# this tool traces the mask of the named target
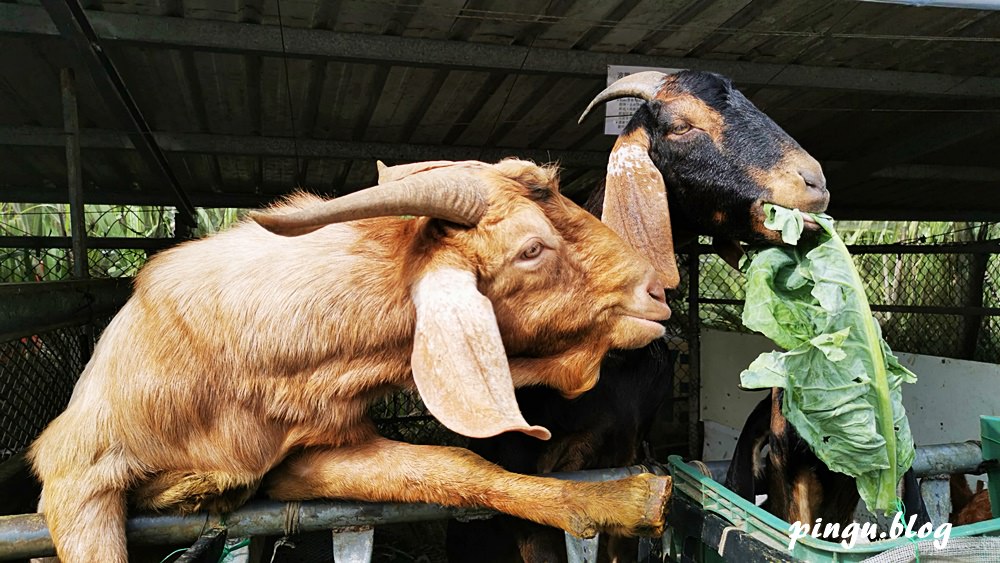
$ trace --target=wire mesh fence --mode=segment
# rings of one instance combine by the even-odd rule
[[[74,385],[95,342],[95,324],[61,328],[0,343],[0,462],[25,449],[51,420],[63,410],[68,402]]]
[[[35,281],[58,281],[73,278],[73,257],[70,249],[58,247],[40,248],[20,248],[0,248],[0,283],[11,283]],[[149,250],[141,248],[92,248],[87,251],[89,276],[93,278],[114,278],[135,276],[151,255]]]

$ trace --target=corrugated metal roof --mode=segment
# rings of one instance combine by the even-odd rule
[[[744,92],[826,165],[833,197],[831,212],[856,216],[1000,218],[995,151],[1000,127],[1000,12],[915,7],[841,0],[632,0],[609,2],[590,0],[397,0],[287,1],[277,1],[159,0],[88,1],[86,12],[184,188],[197,205],[245,205],[302,186],[323,193],[342,193],[373,183],[376,159],[396,161],[442,158],[496,158],[507,154],[564,162],[564,190],[581,193],[597,178],[613,139],[602,134],[602,121],[594,116],[578,126],[575,118],[605,83],[604,69],[608,63],[713,69],[731,75]],[[65,200],[59,68],[77,68],[86,191],[90,200],[173,200],[164,180],[131,149],[126,126],[115,121],[69,43],[59,37],[44,8],[35,1],[0,2],[0,200]]]

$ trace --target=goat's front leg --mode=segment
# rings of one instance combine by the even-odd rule
[[[608,482],[574,482],[510,473],[462,448],[412,445],[380,438],[361,445],[336,448],[311,448],[289,458],[266,478],[265,489],[271,497],[280,500],[301,500],[317,498],[331,498],[386,502],[427,502],[456,507],[485,507],[542,524],[557,527],[583,537],[591,537],[600,532],[628,535],[661,534],[665,523],[665,508],[671,492],[671,478],[645,474]]]

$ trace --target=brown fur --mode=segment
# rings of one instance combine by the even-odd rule
[[[571,396],[594,386],[602,356],[612,347],[642,347],[663,332],[630,317],[665,318],[666,306],[647,289],[656,285],[653,268],[594,218],[557,193],[554,170],[519,161],[506,161],[482,171],[492,188],[489,210],[475,229],[426,218],[383,217],[330,226],[296,237],[277,237],[250,221],[213,237],[181,245],[156,256],[137,277],[134,295],[106,329],[65,410],[36,441],[29,454],[43,483],[42,506],[60,557],[65,561],[126,562],[124,531],[126,498],[140,508],[160,510],[232,510],[260,487],[276,499],[337,498],[489,507],[583,535],[604,531],[628,534],[661,531],[670,480],[647,475],[610,483],[569,483],[510,474],[464,450],[395,443],[378,437],[365,413],[371,401],[394,388],[413,386],[410,363],[417,314],[411,292],[425,273],[447,267],[470,272],[494,310],[514,385],[548,384]],[[526,239],[541,239],[546,253],[529,267],[517,260]],[[320,202],[302,194],[273,211],[281,213]]]
[[[983,481],[978,481],[976,492],[972,491],[964,474],[955,474],[950,476],[950,487],[952,510],[948,521],[957,526],[975,523],[988,520],[993,518],[989,492],[984,486]]]

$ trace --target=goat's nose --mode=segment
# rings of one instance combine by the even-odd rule
[[[662,303],[666,303],[665,296],[665,291],[659,275],[653,274],[648,279],[646,289],[647,294],[653,299]]]
[[[814,167],[805,167],[799,170],[799,173],[808,188],[822,192],[826,190],[826,179],[821,168],[818,164]]]

